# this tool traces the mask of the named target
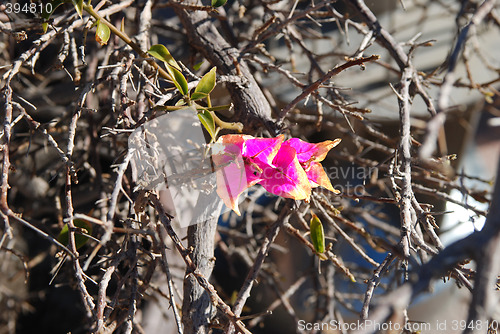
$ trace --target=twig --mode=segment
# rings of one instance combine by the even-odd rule
[[[75,227],[73,219],[69,219],[67,224],[69,229],[69,248],[75,256],[72,261],[78,288],[86,310],[88,319],[92,316],[92,311],[95,307],[95,306],[92,296],[89,294],[85,285],[85,279],[86,275],[83,271],[78,258],[79,256],[76,245],[75,236]],[[82,91],[75,111],[74,112],[69,125],[68,130],[67,150],[66,154],[70,160],[71,159],[75,145],[75,138],[78,119],[80,118],[80,110],[83,106],[85,102],[85,98],[93,85],[87,85]],[[76,177],[72,174],[70,166],[66,166],[65,181],[65,190],[66,218],[72,218],[74,213],[72,193],[72,180]]]
[[[369,263],[375,267],[379,267],[379,264],[369,256],[366,253],[346,232],[342,230],[332,217],[328,214],[324,207],[320,204],[316,198],[317,195],[313,194],[311,198],[314,205],[320,212],[321,216],[329,223],[333,226],[338,233],[348,242],[355,251],[359,254]]]
[[[138,290],[138,279],[137,244],[137,235],[132,234],[128,243],[129,247],[127,250],[127,259],[131,264],[129,284],[130,286],[130,296],[128,302],[127,308],[128,310],[127,314],[126,327],[124,331],[125,334],[132,334],[134,327],[134,321],[135,315],[137,311],[137,301],[140,296]]]
[[[167,279],[167,283],[169,292],[168,299],[173,312],[178,334],[183,334],[181,319],[175,300],[175,296],[173,282],[171,273],[169,268],[166,251],[166,246],[164,242],[166,236],[165,236],[163,231],[160,226],[160,223],[157,223],[156,228],[159,237],[157,241],[159,243],[159,247],[161,252],[161,257],[162,267],[166,275]]]
[[[348,61],[341,65],[336,66],[336,67],[329,71],[319,79],[302,90],[304,91],[300,94],[291,102],[280,111],[279,117],[282,118],[291,110],[302,100],[308,96],[314,91],[318,89],[320,85],[327,81],[332,77],[338,74],[348,68],[354,66],[363,64],[366,62],[377,60],[381,57],[377,55],[373,55],[368,57],[363,57],[356,59],[352,59]]]
[[[133,154],[133,150],[129,149],[126,154],[123,162],[121,163],[117,173],[117,175],[111,196],[105,223],[105,233],[101,239],[101,244],[105,244],[110,240],[114,225],[113,221],[116,209],[119,194],[122,189],[122,180],[131,158]]]
[[[412,203],[413,207],[416,211],[417,217],[422,224],[427,234],[431,239],[434,245],[438,250],[442,250],[444,247],[439,237],[436,233],[434,227],[434,217],[430,215],[430,213],[425,212],[414,196],[412,198]]]
[[[104,321],[104,315],[105,307],[107,306],[106,299],[107,293],[106,295],[107,288],[112,276],[115,271],[117,266],[124,257],[124,252],[118,255],[120,256],[115,258],[107,268],[99,283],[99,287],[98,292],[96,310],[96,332],[99,333],[104,329],[105,322]]]
[[[70,170],[72,177],[76,177],[76,171],[74,167],[74,164],[59,146],[57,142],[49,132],[41,126],[41,124],[33,119],[19,103],[13,102],[13,106],[20,111],[23,116],[33,129],[38,131],[45,137],[48,142],[56,151],[61,159],[64,163]]]
[[[360,315],[360,319],[366,320],[368,317],[370,302],[372,298],[374,289],[376,288],[380,281],[384,272],[387,271],[392,262],[396,259],[396,256],[389,252],[384,260],[374,272],[373,276],[368,282],[367,291],[366,291],[362,309]]]
[[[413,72],[410,66],[406,66],[403,71],[400,81],[399,97],[398,100],[399,106],[400,128],[400,141],[399,150],[401,162],[402,186],[402,190],[400,202],[400,208],[401,238],[400,245],[402,248],[403,254],[407,259],[410,255],[410,237],[412,222],[411,211],[411,201],[413,197],[413,193],[411,185],[411,134],[410,129],[411,125],[410,116],[411,103],[410,96],[410,86]]]
[[[430,188],[419,184],[413,183],[412,186],[414,192],[419,193],[430,195],[447,201],[458,205],[464,208],[473,212],[478,215],[486,216],[488,214],[483,210],[477,209],[477,208],[454,198],[448,194],[443,192],[436,189]]]
[[[259,64],[266,70],[270,69],[279,73],[286,77],[291,83],[300,88],[304,90],[308,86],[301,82],[293,76],[291,72],[279,66],[269,63],[265,62],[259,58],[253,55],[250,56],[246,56],[244,57]],[[317,105],[324,103],[334,110],[337,110],[345,116],[346,114],[352,116],[356,117],[358,119],[364,119],[356,112],[352,112],[348,106],[342,105],[337,104],[327,99],[323,96],[319,94],[318,90],[314,90],[310,93],[315,97]],[[315,119],[317,127],[319,121],[322,121],[322,119]],[[292,116],[294,117],[305,116],[301,114]],[[354,132],[352,128],[351,127],[351,131]]]
[[[56,245],[69,255],[70,257],[74,258],[75,254],[69,249],[64,245],[56,239],[45,232],[41,230],[27,221],[17,215],[9,209],[8,213],[6,215],[8,218],[21,224],[34,231],[47,240],[52,243]]]
[[[269,230],[260,248],[253,265],[250,269],[239,292],[233,307],[234,316],[238,316],[241,314],[244,305],[249,296],[254,283],[258,276],[263,263],[268,254],[271,245],[277,236],[282,225],[287,222],[291,214],[290,207],[291,209],[291,200],[287,200],[284,206],[281,210],[280,214],[276,221]]]
[[[372,31],[376,32],[377,39],[391,54],[397,63],[402,71],[406,66],[409,59],[400,44],[397,43],[390,33],[381,26],[377,18],[373,12],[367,7],[363,0],[348,0],[349,4],[354,8],[362,15],[364,19],[368,24]]]
[[[8,201],[9,179],[10,159],[10,146],[12,123],[12,90],[10,86],[10,81],[7,81],[6,85],[3,89],[4,111],[3,132],[1,147],[2,155],[3,156],[2,165],[0,191],[1,191],[0,198],[0,203],[2,219],[5,227],[5,235],[11,240],[13,237],[12,229],[9,222],[9,212],[12,212],[9,208]],[[2,237],[0,244],[1,247],[4,239],[3,237]]]
[[[275,26],[270,31],[270,29],[265,33],[260,34],[259,39],[253,40],[247,45],[242,49],[242,53],[246,53],[249,50],[254,48],[257,44],[261,43],[265,40],[280,32],[292,23],[300,19],[306,17],[310,13],[317,10],[322,8],[330,4],[330,1],[322,1],[307,8],[307,9],[300,12],[291,17],[288,18],[283,21]]]
[[[302,276],[289,287],[280,297],[280,298],[271,303],[268,307],[265,308],[267,312],[266,313],[268,314],[281,305],[283,300],[286,299],[290,298],[302,285],[306,280],[306,276]],[[249,329],[250,328],[255,327],[265,316],[266,315],[260,315],[251,320],[248,324]]]
[[[339,269],[353,282],[357,281],[348,268],[336,257],[334,253],[329,250],[325,251],[325,256]],[[307,240],[300,232],[289,223],[285,223],[284,226],[287,232],[295,237],[300,242],[309,248],[313,253],[313,254],[317,254],[315,249],[312,243]]]

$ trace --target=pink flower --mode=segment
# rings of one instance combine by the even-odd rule
[[[296,138],[292,138],[283,143],[284,135],[273,138],[257,138],[247,135],[223,135],[217,142],[214,151],[213,159],[217,172],[217,193],[227,206],[240,215],[238,208],[238,197],[248,188],[259,183],[269,192],[282,197],[309,201],[312,188],[321,186],[335,193],[340,193],[333,188],[320,162],[325,158],[330,149],[336,146],[342,140],[326,141],[315,144],[308,143]]]

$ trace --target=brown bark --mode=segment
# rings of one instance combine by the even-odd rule
[[[271,107],[253,76],[248,66],[245,61],[241,59],[238,50],[231,46],[221,35],[211,20],[210,16],[205,11],[189,11],[181,7],[176,7],[175,10],[185,29],[191,46],[195,48],[218,69],[219,73],[226,75],[238,76],[242,78],[242,81],[234,82],[227,82],[226,86],[231,96],[235,111],[235,120],[243,123],[246,129],[253,131],[263,126],[271,132],[271,134],[276,134],[278,127],[273,121],[271,115]]]
[[[182,321],[185,333],[192,333],[203,334],[209,332],[209,324],[215,313],[216,307],[212,305],[210,297],[203,287],[198,284],[197,280],[193,275],[189,275],[189,267],[186,272],[186,276],[184,280],[184,296],[182,312]],[[217,219],[213,219],[201,224],[193,225],[188,228],[188,245],[194,249],[191,255],[193,262],[204,277],[209,278],[212,272],[214,264],[214,239],[217,223]]]

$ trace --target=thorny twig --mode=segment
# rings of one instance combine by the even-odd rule
[[[81,295],[87,313],[87,317],[90,318],[95,307],[94,301],[92,297],[89,293],[85,284],[85,275],[79,261],[79,256],[76,245],[75,236],[75,226],[72,218],[74,213],[72,190],[73,177],[70,167],[66,167],[65,180],[65,193],[66,217],[71,219],[68,220],[69,238],[69,248],[74,255],[76,256],[72,258],[73,266],[75,273],[75,277],[77,281],[77,285]],[[74,140],[76,135],[77,126],[77,122],[80,116],[80,108],[83,107],[87,91],[84,91],[80,98],[80,102],[71,119],[68,133],[67,150],[66,154],[71,160],[75,144]]]
[[[379,283],[382,278],[383,273],[388,270],[389,267],[396,257],[394,254],[389,253],[384,260],[375,271],[371,279],[369,280],[367,290],[365,294],[365,297],[360,315],[361,319],[367,319],[368,317],[369,306],[373,296],[373,292],[376,287]]]
[[[330,216],[325,209],[317,200],[315,197],[315,193],[312,198],[313,205],[319,210],[319,212],[324,219],[334,227],[337,232],[345,239],[358,254],[369,263],[376,267],[380,265],[368,255],[341,227],[335,222],[335,219]]]
[[[110,240],[112,232],[113,224],[113,219],[115,215],[115,212],[119,194],[122,189],[122,180],[125,172],[128,167],[131,158],[133,154],[133,150],[128,150],[123,162],[119,166],[115,183],[111,196],[108,211],[106,218],[105,234],[101,239],[101,243],[104,244]]]
[[[413,192],[411,186],[411,154],[410,111],[411,107],[410,94],[409,90],[412,77],[412,70],[410,66],[404,68],[400,82],[400,88],[398,96],[400,115],[400,136],[401,136],[399,149],[401,161],[402,190],[400,202],[401,222],[401,245],[404,257],[408,258],[410,254],[410,240],[411,226],[413,225],[411,213],[411,201],[413,197]]]
[[[323,76],[310,85],[303,89],[302,93],[298,95],[295,99],[282,109],[279,116],[282,118],[291,110],[302,100],[319,88],[322,84],[341,72],[350,67],[363,64],[366,62],[373,61],[379,59],[380,56],[374,55],[367,57],[362,57],[355,59],[350,60],[343,64],[336,67],[329,71]]]

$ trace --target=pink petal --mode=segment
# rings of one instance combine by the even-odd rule
[[[267,191],[279,196],[299,200],[309,200],[311,189],[311,185],[305,172],[298,161],[295,150],[289,146],[282,146],[273,160],[273,166],[264,167],[262,175],[263,180],[259,182]]]
[[[245,190],[259,181],[259,179],[255,179],[249,183],[242,168],[233,163],[216,171],[217,185],[217,193],[227,207],[232,209],[237,215],[241,215],[238,206],[238,198]]]
[[[227,207],[231,208],[234,212],[240,215],[238,207],[238,197],[249,187],[257,183],[260,179],[251,174],[247,176],[246,168],[241,155],[241,151],[244,141],[242,137],[231,137],[221,138],[213,147],[213,151],[212,160],[216,171],[217,193]]]
[[[324,160],[329,150],[336,146],[340,143],[341,139],[336,139],[333,141],[328,140],[320,143],[314,144],[305,142],[297,138],[291,138],[283,144],[294,148],[296,150],[298,159],[301,164],[305,164],[313,161],[318,162]]]
[[[255,138],[249,135],[245,135],[227,134],[229,135],[224,135],[220,137],[217,141],[217,143],[223,145],[226,150],[226,152],[230,151],[232,153],[236,153],[242,154],[244,144],[246,140],[252,139]]]
[[[334,189],[327,175],[322,166],[320,162],[312,162],[309,167],[306,171],[307,176],[313,188],[320,186],[329,190],[337,194],[341,192],[335,189]]]
[[[242,152],[243,157],[251,159],[257,159],[261,161],[266,163],[271,164],[278,151],[280,148],[284,138],[284,134],[274,138],[254,138],[245,140],[245,147],[243,153]]]
[[[264,169],[269,168],[281,145],[285,136],[281,135],[274,138],[255,138],[248,136],[243,140],[245,140],[242,153],[244,163],[245,173],[248,183],[253,185],[254,184],[262,179],[261,175]]]

